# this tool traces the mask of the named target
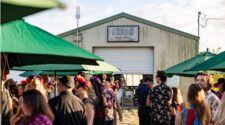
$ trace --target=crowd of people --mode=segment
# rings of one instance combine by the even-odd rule
[[[107,75],[94,75],[88,80],[85,74],[81,73],[73,77],[66,75],[55,79],[54,82],[49,82],[48,76],[44,75],[31,75],[18,84],[13,80],[9,78],[9,70],[5,69],[2,76],[2,105],[1,109],[2,115],[2,125],[82,125],[117,125],[117,117],[118,115],[121,122],[123,118],[120,105],[118,99],[118,90],[120,87],[118,80],[112,76],[108,77]],[[187,96],[187,101],[184,102],[179,89],[175,87],[171,88],[166,84],[167,78],[165,71],[157,71],[155,78],[157,83],[154,87],[153,80],[147,77],[142,80],[136,91],[136,95],[138,98],[138,110],[139,124],[142,125],[225,125],[225,98],[224,94],[225,90],[225,79],[223,78],[218,79],[218,81],[214,86],[218,87],[219,91],[216,92],[211,90],[212,84],[211,85],[212,78],[209,74],[202,72],[197,73],[194,78],[195,83],[189,85]],[[50,94],[57,89],[58,95],[52,98]]]
[[[47,76],[36,75],[32,75],[28,77],[22,81],[18,84],[13,80],[9,78],[9,70],[5,69],[2,78],[2,85],[4,85],[2,88],[2,125],[116,125],[117,121],[116,122],[117,111],[120,120],[122,121],[122,114],[119,103],[117,97],[117,92],[119,88],[118,80],[114,80],[116,79],[112,76],[102,75],[95,75],[88,79],[86,78],[85,74],[81,73],[74,77],[66,75],[55,79],[54,82],[49,82]],[[54,97],[51,97],[51,94],[56,88],[58,95]]]
[[[219,87],[219,91],[216,92],[211,89],[212,85],[212,77],[208,73],[202,72],[197,73],[194,79],[195,83],[189,85],[187,96],[187,100],[188,101],[184,102],[179,89],[175,87],[171,88],[166,84],[167,78],[165,71],[158,71],[155,77],[158,85],[153,87],[153,80],[148,78],[144,78],[144,82],[140,83],[140,84],[136,90],[136,96],[138,97],[138,101],[139,107],[138,106],[139,125],[225,125],[225,94],[224,96],[225,88],[225,78],[219,78],[217,83],[213,86]]]

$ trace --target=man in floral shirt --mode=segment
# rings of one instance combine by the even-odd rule
[[[218,97],[211,91],[211,83],[210,85],[211,80],[211,76],[209,74],[202,72],[200,72],[196,74],[195,78],[195,82],[196,84],[200,84],[204,90],[205,92],[205,103],[208,104],[209,107],[211,111],[212,119],[213,117],[214,116],[216,111],[218,108],[220,101]]]
[[[151,114],[152,120],[152,125],[169,125],[170,123],[170,113],[169,102],[171,98],[172,94],[172,90],[167,86],[165,82],[166,82],[167,78],[166,73],[163,71],[157,71],[156,79],[158,84],[158,85],[154,87],[154,88],[149,91],[149,99],[151,104],[152,110]]]

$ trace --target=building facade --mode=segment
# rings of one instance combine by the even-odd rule
[[[83,26],[78,29],[79,33],[78,38],[80,40],[77,40],[77,29],[76,29],[60,34],[59,37],[75,43],[80,46],[91,52],[95,53],[101,57],[107,62],[121,69],[121,71],[115,74],[122,74],[124,75],[128,85],[138,85],[140,79],[147,76],[154,78],[155,74],[157,70],[163,70],[167,68],[185,60],[194,56],[198,53],[199,41],[198,37],[175,29],[159,24],[150,21],[131,15],[125,13],[121,13],[114,16],[106,18],[102,20]],[[182,93],[186,93],[187,82],[190,83],[193,79],[189,79],[180,77],[178,81],[181,88]]]

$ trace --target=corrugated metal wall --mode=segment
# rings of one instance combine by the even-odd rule
[[[125,18],[122,18],[115,20],[83,31],[81,31],[81,32],[83,36],[83,43],[79,45],[93,53],[93,47],[152,47],[154,50],[154,73],[158,70],[163,70],[167,68],[185,60],[194,56],[198,53],[198,50],[199,42],[195,40],[186,37],[170,32],[163,30],[144,24]],[[126,42],[108,43],[107,40],[107,26],[109,26],[110,25],[138,25],[139,27],[139,42]],[[183,76],[180,80],[180,87],[182,94],[186,100],[186,94],[188,85],[191,83],[193,78],[183,78]],[[74,35],[70,35],[63,38],[67,40],[73,42],[76,40],[75,33]]]

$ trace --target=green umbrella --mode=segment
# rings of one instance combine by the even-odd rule
[[[63,75],[67,74],[68,75],[72,75],[77,74],[78,71],[82,71],[88,74],[111,74],[114,72],[120,71],[119,69],[114,66],[107,63],[103,61],[97,61],[98,65],[99,66],[87,65],[83,65],[75,64],[77,65],[65,64],[51,64],[35,65],[31,65],[19,67],[13,67],[14,70],[20,70],[27,71],[19,75],[26,77],[33,74],[40,74],[57,75]],[[43,71],[40,71],[41,70]]]
[[[222,62],[210,68],[212,70],[220,71],[225,72],[225,61]]]
[[[67,75],[76,75],[79,73],[77,72],[71,72],[73,71],[69,72],[61,72],[47,71],[26,71],[22,73],[21,72],[20,76],[25,77],[27,77],[34,74],[41,75],[45,74],[51,76],[55,76],[56,75],[60,76]]]
[[[225,51],[222,52],[215,56],[201,63],[200,64],[193,67],[188,70],[191,71],[195,71],[204,70],[202,71],[210,70],[214,70],[223,71],[224,73],[225,69]]]
[[[1,0],[1,23],[4,23],[27,16],[37,12],[45,10],[51,8],[58,7],[62,8],[66,7],[64,5],[60,3],[55,0]]]
[[[81,48],[70,42],[66,41],[51,34],[41,29],[27,23],[21,20],[12,21],[1,25],[2,30],[1,39],[1,53],[6,53],[7,57],[10,67],[15,66],[20,66],[38,64],[47,64],[45,63],[52,64],[92,64],[96,65],[96,60],[103,60],[95,55]]]
[[[203,62],[208,59],[211,58],[217,54],[214,54],[210,52],[206,51],[208,52],[201,53],[189,59],[184,61],[169,68],[164,71],[168,74],[166,75],[170,76],[177,75],[187,77],[192,77],[198,72],[196,71],[187,71],[185,70],[189,69],[194,66],[202,62]],[[211,73],[213,73],[212,71]]]
[[[98,74],[101,72],[117,72],[121,70],[116,67],[104,61],[97,61],[98,65],[82,65],[82,66],[84,70],[93,71],[93,73],[96,72],[96,73],[99,72]]]
[[[49,8],[58,7],[64,7],[64,5],[54,0],[1,0],[1,6],[0,4],[1,10],[1,18],[0,20],[1,24],[9,22],[19,18],[21,18],[40,11],[45,10]],[[5,31],[2,29],[2,25],[1,25],[0,32],[1,42],[0,47],[1,51],[3,47],[2,44],[3,38],[2,40],[3,34],[2,32]],[[3,57],[1,58],[1,62],[2,63],[8,62],[10,62],[6,59],[6,54],[3,54],[1,52],[1,56],[3,55]],[[1,111],[0,114],[0,123],[2,123],[2,117]],[[4,69],[1,64],[1,72],[5,71],[4,70]],[[2,96],[0,92],[0,102],[2,102]],[[0,105],[0,112],[2,109],[1,108],[2,106]],[[2,88],[2,84],[0,84],[0,88]],[[2,58],[4,57],[5,57],[3,60]],[[9,63],[7,63],[8,65],[9,67]]]
[[[52,71],[26,71],[22,73],[21,72],[20,76],[25,77],[27,77],[31,75],[38,74],[36,75],[41,75],[45,74],[51,76],[55,76],[55,75],[59,76],[68,75],[76,75],[80,72],[78,71],[56,71],[58,72]],[[108,71],[81,71],[87,74],[93,75],[94,74],[110,74],[110,75],[114,72]]]
[[[88,65],[80,64],[73,64],[75,65],[69,64],[50,64],[34,65],[30,65],[19,67],[13,67],[13,70],[31,71],[62,71],[85,71],[102,72],[113,72],[120,71],[119,69],[114,66],[107,63],[103,61],[97,61],[97,66]]]
[[[79,70],[83,69],[82,65],[77,65],[73,64],[75,65],[69,64],[43,64],[39,65],[30,65],[18,67],[13,67],[13,70],[28,71],[81,71]]]

